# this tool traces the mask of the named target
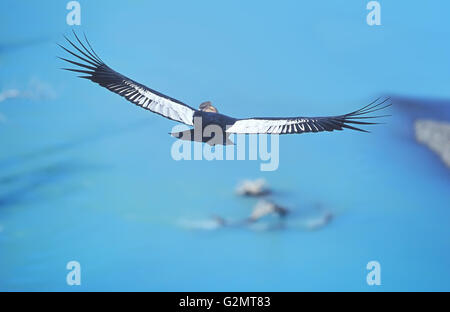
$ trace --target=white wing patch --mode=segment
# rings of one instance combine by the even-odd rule
[[[262,133],[273,134],[290,133],[304,131],[305,129],[305,124],[309,126],[308,123],[313,120],[302,118],[297,119],[245,119],[239,120],[229,128],[225,131],[229,133],[246,134],[255,134]]]
[[[195,111],[189,107],[153,93],[147,89],[127,80],[123,80],[123,84],[117,87],[117,84],[108,85],[107,88],[114,92],[121,94],[130,101],[137,105],[168,118],[173,120],[182,122],[188,125],[193,125],[193,115]],[[128,88],[122,89],[125,84]],[[121,93],[126,92],[126,95]]]

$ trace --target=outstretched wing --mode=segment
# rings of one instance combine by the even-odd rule
[[[283,118],[259,118],[239,119],[230,127],[225,131],[229,133],[246,134],[286,134],[327,131],[340,130],[344,128],[366,132],[369,132],[351,125],[372,125],[378,123],[362,121],[366,119],[385,117],[390,115],[374,116],[368,116],[366,115],[386,108],[392,104],[386,102],[390,99],[388,98],[382,100],[378,99],[362,108],[353,112],[344,115],[324,117],[305,117]]]
[[[65,36],[65,38],[70,44],[75,49],[79,52],[78,54],[60,45],[64,50],[84,62],[83,64],[69,59],[59,58],[63,60],[79,67],[80,68],[62,68],[71,71],[86,74],[78,77],[88,79],[127,99],[129,101],[148,110],[175,121],[181,122],[187,125],[193,125],[193,115],[196,110],[189,106],[177,100],[149,88],[115,71],[105,64],[98,56],[92,48],[85,35],[85,40],[90,50],[85,47],[74,31],[75,37],[81,47],[77,46]]]

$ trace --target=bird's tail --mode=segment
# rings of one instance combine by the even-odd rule
[[[228,138],[230,134],[226,133],[224,133],[223,138],[209,137],[202,136],[201,131],[197,132],[193,129],[182,131],[180,132],[168,133],[172,136],[178,139],[186,141],[190,141],[201,142],[206,143],[210,145],[235,145],[235,143]]]

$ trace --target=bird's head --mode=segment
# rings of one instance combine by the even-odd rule
[[[218,113],[218,110],[214,107],[210,101],[206,101],[206,102],[201,103],[199,107],[200,110],[206,112]]]

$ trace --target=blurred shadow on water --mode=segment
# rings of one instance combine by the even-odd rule
[[[27,171],[23,172],[19,172],[0,177],[0,208],[20,204],[33,203],[50,199],[53,196],[60,196],[74,190],[81,185],[72,182],[80,180],[73,179],[78,174],[85,172],[90,172],[102,169],[100,166],[89,165],[74,161],[66,161],[51,164]],[[43,191],[50,186],[57,187],[50,192]],[[70,185],[64,185],[65,182],[70,183]]]
[[[290,230],[295,231],[312,231],[319,230],[329,225],[332,220],[336,217],[336,213],[333,212],[320,203],[310,204],[304,203],[300,205],[295,205],[281,206],[284,210],[283,214],[278,211],[263,211],[258,213],[258,205],[269,203],[272,204],[272,201],[264,199],[258,201],[248,217],[237,219],[230,217],[219,216],[215,215],[207,219],[191,219],[183,218],[178,221],[178,225],[182,228],[193,231],[212,231],[228,229],[235,229],[248,230],[258,232],[279,231],[281,230],[286,231]],[[254,217],[257,212],[258,217]]]
[[[404,116],[413,121],[418,118],[424,118],[438,120],[442,121],[446,121],[450,120],[450,100],[441,99],[423,98],[419,98],[403,96],[390,96],[395,108],[400,109]]]
[[[6,42],[1,42],[0,45],[0,54],[12,52],[16,51],[16,50],[24,48],[50,42],[58,37],[56,36],[41,36],[41,37],[25,39],[15,39],[14,41]]]
[[[58,154],[84,145],[94,143],[99,141],[116,135],[120,135],[128,131],[136,130],[138,128],[151,125],[147,119],[143,119],[124,127],[115,127],[110,129],[106,129],[99,133],[74,139],[41,148],[41,149],[34,150],[21,154],[7,157],[3,159],[0,159],[0,169],[2,169],[21,164],[25,161],[31,161],[36,159],[36,158],[49,156],[54,154]]]
[[[11,173],[0,175],[0,208],[10,206],[32,202],[48,200],[51,197],[64,195],[69,192],[73,192],[77,187],[80,188],[81,179],[73,179],[75,176],[86,172],[90,173],[104,169],[104,166],[94,164],[88,164],[75,160],[54,160],[52,156],[59,156],[65,152],[79,147],[83,145],[91,144],[115,135],[119,135],[125,132],[149,125],[148,119],[144,119],[124,127],[117,127],[95,134],[48,146],[18,155],[6,157],[0,161],[0,168],[3,172],[8,171]],[[31,169],[24,170],[24,162],[30,162]],[[65,182],[72,184],[64,189]],[[54,188],[49,192],[47,189]]]

